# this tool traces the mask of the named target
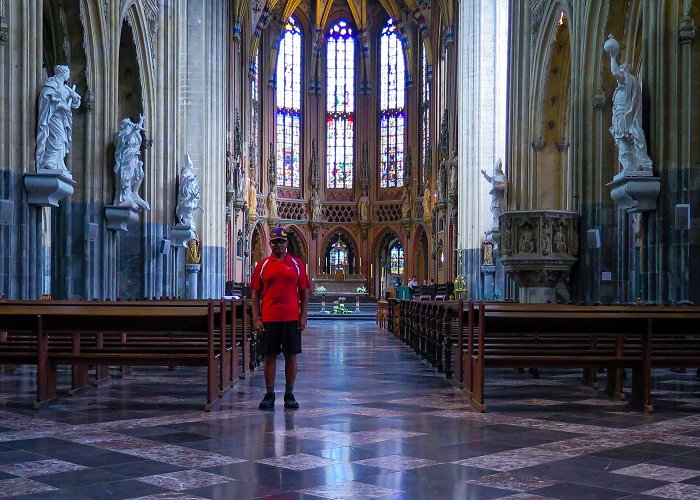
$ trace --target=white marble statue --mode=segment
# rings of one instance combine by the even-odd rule
[[[201,189],[194,171],[192,161],[189,154],[185,154],[185,161],[180,173],[178,200],[176,207],[176,216],[180,224],[189,225],[191,230],[195,232],[195,224],[194,215],[197,209],[202,210],[199,204],[201,196]]]
[[[43,169],[58,170],[71,179],[72,177],[65,163],[65,156],[69,153],[72,140],[72,109],[77,109],[81,103],[81,96],[75,91],[75,85],[69,87],[66,83],[70,76],[70,69],[64,65],[57,65],[54,69],[54,75],[46,79],[40,93],[38,105],[38,124],[36,154],[36,170]]]
[[[498,219],[506,210],[506,200],[507,178],[504,173],[501,159],[499,159],[495,167],[493,176],[489,176],[482,168],[481,172],[484,177],[491,185],[491,189],[488,193],[492,195],[491,210],[493,218],[494,229],[498,227]]]
[[[642,103],[641,86],[637,79],[631,73],[627,64],[618,65],[617,58],[620,48],[619,43],[610,35],[604,46],[604,50],[611,56],[611,70],[618,83],[613,95],[612,104],[612,125],[609,130],[615,140],[618,150],[618,160],[622,168],[622,174],[628,174],[635,172],[652,172],[652,162],[648,155],[644,131],[642,125]]]
[[[143,181],[144,177],[143,162],[140,157],[141,155],[142,131],[145,131],[144,124],[145,117],[141,114],[139,122],[133,122],[128,118],[124,118],[121,123],[121,129],[117,134],[115,140],[115,161],[114,170],[116,177],[116,190],[114,202],[115,206],[127,207],[138,209],[150,210],[150,205],[140,197],[138,192]]]

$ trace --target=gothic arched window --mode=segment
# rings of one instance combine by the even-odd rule
[[[421,127],[422,139],[421,148],[422,152],[421,156],[423,161],[421,168],[425,163],[426,157],[429,153],[430,147],[430,100],[431,96],[430,91],[430,82],[428,78],[428,65],[425,47],[422,45],[422,78]],[[422,187],[419,189],[422,193]],[[419,186],[423,186],[420,182]]]
[[[250,78],[251,104],[251,121],[250,152],[251,166],[258,165],[259,137],[260,123],[260,104],[259,81],[259,67],[260,51],[258,50],[255,55],[251,69],[249,74]],[[258,174],[256,178],[261,178]]]
[[[390,271],[392,275],[404,275],[404,251],[402,246],[400,242],[397,242],[391,247],[390,252]]]
[[[380,39],[380,144],[380,188],[401,187],[403,183],[403,160],[404,154],[405,100],[404,88],[405,80],[405,66],[401,42],[391,17],[381,30]]]
[[[327,179],[326,184],[328,189],[351,189],[353,180],[354,113],[354,82],[355,38],[352,27],[344,20],[340,20],[331,27],[326,36],[327,42],[327,86],[326,123]]]
[[[295,19],[290,16],[283,30],[277,59],[276,78],[276,161],[277,185],[295,187],[300,187],[300,158],[301,150],[300,146],[301,128],[301,78],[302,42],[300,29]]]
[[[348,252],[347,246],[339,238],[337,242],[332,245],[330,251],[330,259],[331,271],[334,272],[338,269],[343,269],[347,268],[348,262]]]

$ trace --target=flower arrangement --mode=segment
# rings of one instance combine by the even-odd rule
[[[357,293],[366,293],[367,291],[367,289],[363,286],[358,286],[356,290]]]
[[[339,297],[335,302],[334,300],[334,305],[331,311],[331,314],[352,314],[352,311],[346,309],[345,305],[345,301],[346,301],[345,297]]]
[[[325,286],[321,285],[319,286],[317,286],[315,290],[316,292],[317,293],[321,294],[325,294],[327,290]]]

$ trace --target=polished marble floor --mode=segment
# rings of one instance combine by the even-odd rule
[[[626,409],[624,402],[610,401],[599,392],[579,385],[576,371],[542,372],[538,380],[512,370],[488,371],[488,413],[472,412],[465,396],[397,340],[377,330],[372,322],[318,322],[307,329],[295,393],[302,408],[296,411],[282,409],[283,376],[277,377],[278,400],[274,412],[256,409],[264,387],[261,369],[237,385],[213,413],[201,412],[204,393],[203,373],[195,369],[142,369],[111,384],[73,396],[61,394],[57,403],[37,412],[31,410],[33,383],[31,368],[0,374],[0,496],[22,498],[277,498],[281,499],[586,498],[700,498],[700,381],[694,370],[687,373],[659,371],[654,389],[655,413],[647,415]]]

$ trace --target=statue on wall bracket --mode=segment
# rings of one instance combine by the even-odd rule
[[[105,206],[105,214],[108,229],[119,231],[128,231],[127,225],[138,220],[139,213],[143,210],[150,210],[150,205],[140,197],[138,192],[144,179],[143,161],[141,159],[141,151],[143,139],[142,133],[146,130],[144,126],[145,116],[141,114],[137,123],[125,118],[121,121],[120,129],[115,138],[115,163],[113,169],[115,176],[115,195],[113,205]]]
[[[72,110],[81,107],[81,96],[77,93],[75,85],[70,86],[66,83],[70,77],[70,68],[64,65],[57,65],[54,69],[54,75],[47,78],[39,94],[35,162],[36,160],[36,174],[24,174],[24,182],[28,197],[27,202],[32,205],[57,207],[60,200],[73,193],[74,180],[65,162],[65,158],[70,151],[72,140]]]
[[[201,188],[193,168],[193,163],[189,154],[185,154],[185,160],[180,174],[178,194],[178,200],[175,211],[178,222],[173,228],[171,233],[174,244],[176,247],[185,246],[190,241],[197,237],[196,232],[195,214],[197,210],[204,211],[199,205],[201,197]]]
[[[640,81],[631,73],[629,63],[618,65],[617,58],[620,48],[618,41],[610,34],[603,48],[611,60],[611,72],[618,82],[612,98],[612,124],[610,132],[615,141],[618,152],[618,161],[621,171],[613,177],[611,196],[616,205],[629,213],[648,212],[656,209],[656,203],[660,190],[660,182],[658,177],[654,177],[652,161],[648,155],[645,135],[642,124],[642,91]]]

